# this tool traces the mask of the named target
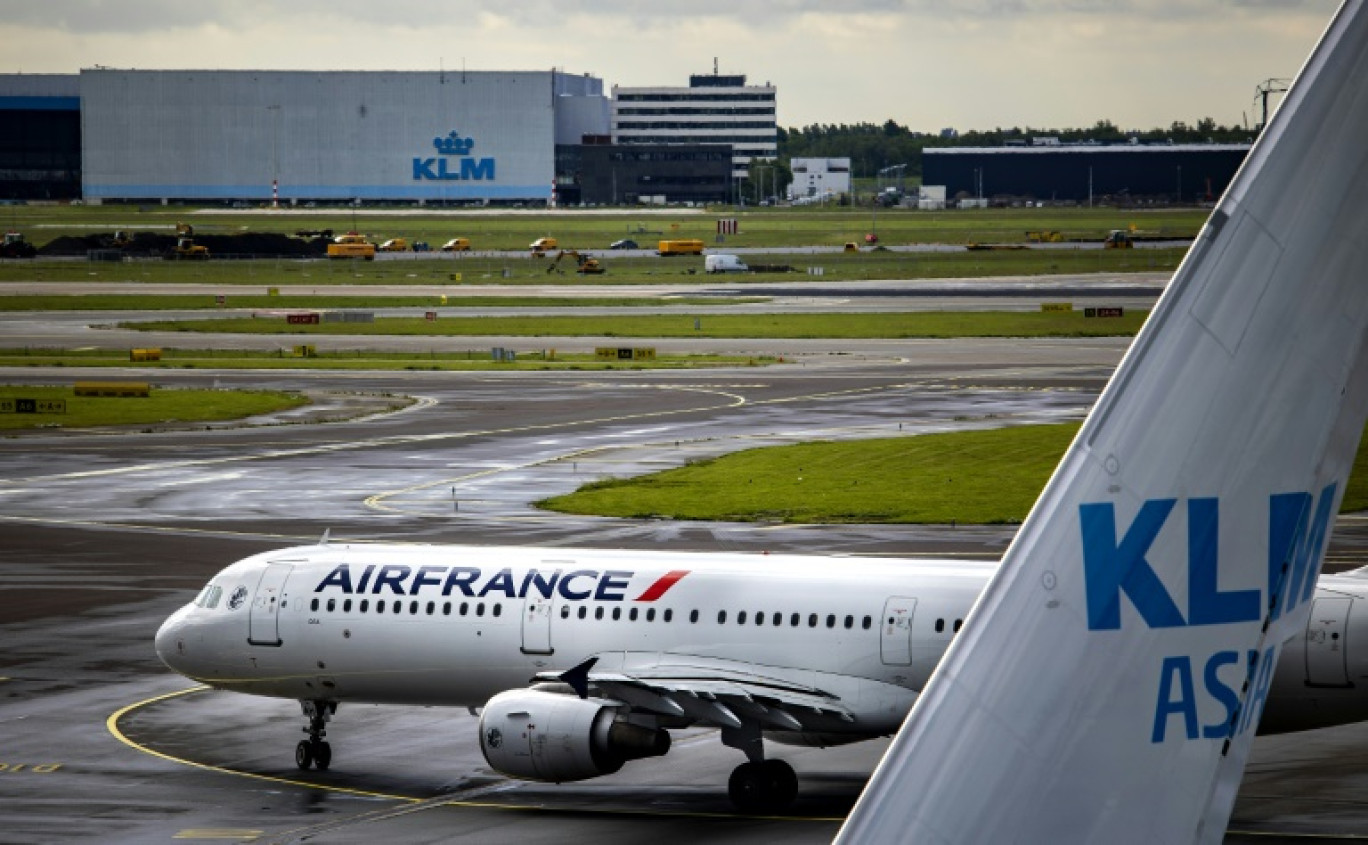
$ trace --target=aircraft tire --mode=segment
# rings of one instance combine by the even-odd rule
[[[308,770],[313,765],[314,759],[314,755],[312,745],[308,740],[302,740],[296,745],[295,754],[295,761],[298,768],[302,770]]]
[[[325,741],[318,741],[313,749],[313,755],[315,767],[321,771],[329,769],[332,754],[330,744]]]

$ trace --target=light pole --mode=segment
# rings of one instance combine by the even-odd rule
[[[267,110],[271,112],[273,127],[272,160],[272,208],[279,208],[279,149],[280,119],[281,105],[275,104],[267,106]]]

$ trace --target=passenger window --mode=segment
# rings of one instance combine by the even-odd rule
[[[869,630],[872,626],[872,617],[867,615],[863,617],[862,624],[862,628],[865,630]]]
[[[725,610],[720,610],[718,613],[717,620],[719,624],[725,624],[727,615]]]
[[[667,623],[671,622],[672,620],[673,613],[671,608],[666,608],[663,614],[663,621]]]
[[[954,623],[953,630],[954,633],[958,633],[962,626],[963,620],[957,618]]]
[[[383,614],[385,611],[385,601],[377,601],[375,609],[378,614]]]
[[[495,617],[499,617],[501,614],[502,607],[501,603],[494,603],[492,610],[492,615]]]
[[[601,605],[595,608],[595,620],[602,620],[604,616],[604,609]]]
[[[392,604],[392,613],[398,614],[402,612],[402,601],[398,600],[394,600]]]
[[[629,621],[637,621],[638,615],[638,609],[634,607],[629,610]]]
[[[349,613],[352,608],[352,599],[345,599],[343,605],[343,611]],[[282,601],[282,606],[284,604]]]
[[[586,618],[587,614],[587,607],[582,605],[578,608],[578,618],[582,620]]]
[[[851,629],[853,626],[853,616],[847,615],[844,620],[844,627],[847,629]]]
[[[796,613],[792,613],[790,619],[790,625],[793,627],[798,627],[801,619],[800,614]]]
[[[450,616],[452,608],[451,602],[443,602],[443,616]]]
[[[410,602],[410,606],[409,611],[412,616],[418,614],[419,602],[415,600]]]
[[[818,615],[812,612],[812,614],[809,615],[808,626],[814,628],[818,625]]]
[[[465,616],[468,614],[469,606],[467,602],[461,602],[459,609],[459,613],[461,616]]]
[[[773,612],[771,624],[777,627],[782,625],[782,614],[779,612]]]
[[[435,608],[435,602],[429,601],[426,606],[426,615],[433,615]]]
[[[485,606],[483,602],[478,602],[475,607],[475,615],[478,617],[483,617],[485,609]]]
[[[756,624],[758,626],[763,626],[765,623],[765,614],[762,612],[757,612],[755,616]]]
[[[653,622],[655,618],[655,608],[648,608],[645,617],[647,622]]]
[[[834,614],[829,614],[826,619],[826,626],[829,628],[834,628],[836,624],[836,618]]]
[[[311,610],[316,612],[319,608],[319,598],[314,598],[311,602]]]
[[[328,599],[326,608],[328,612],[333,612],[335,609],[335,599]]]
[[[368,599],[363,599],[360,603],[359,610],[363,613],[369,610],[369,603]]]
[[[612,611],[612,620],[616,621],[620,620],[621,616],[621,607],[614,607]]]
[[[697,609],[695,609],[690,611],[690,620],[691,624],[696,624],[699,617],[699,613]]]
[[[738,615],[737,621],[740,626],[746,624],[747,617],[747,613],[744,611],[740,611]]]
[[[563,619],[568,619],[570,615],[570,609],[569,605],[562,605],[561,608],[560,617]]]
[[[938,618],[935,623],[934,630],[938,633],[942,633],[944,630],[944,619]]]

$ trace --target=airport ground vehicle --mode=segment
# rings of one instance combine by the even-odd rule
[[[409,244],[405,238],[400,237],[386,240],[377,247],[377,251],[384,252],[406,252],[410,250]]]
[[[673,240],[661,240],[658,244],[658,254],[662,256],[687,255],[701,255],[704,248],[704,242],[700,239],[677,239]]]
[[[558,244],[557,239],[553,237],[542,237],[533,242],[529,247],[532,257],[543,257],[548,251],[558,249]]]
[[[610,244],[609,249],[614,250],[634,250],[639,248],[637,242],[631,239],[621,239]]]
[[[459,252],[470,251],[471,248],[470,239],[462,237],[457,237],[449,240],[440,248],[440,251],[447,252]]]
[[[1132,249],[1134,245],[1134,241],[1132,235],[1128,230],[1117,229],[1111,231],[1103,243],[1105,249]]]
[[[375,258],[376,248],[374,244],[367,241],[364,236],[356,232],[350,232],[336,236],[327,248],[327,254],[329,258],[357,258],[365,260],[371,260]]]
[[[36,256],[36,248],[26,240],[22,233],[15,231],[9,231],[4,234],[3,244],[0,244],[0,258],[32,258]]]
[[[712,274],[734,272],[748,272],[750,268],[735,255],[731,254],[713,254],[705,257],[705,272]]]

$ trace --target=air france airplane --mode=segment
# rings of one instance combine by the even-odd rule
[[[1368,178],[1368,25],[1356,0],[1341,14],[1201,235],[998,567],[964,562],[487,548],[323,544],[258,555],[226,568],[157,632],[156,650],[171,668],[215,688],[301,700],[309,736],[294,749],[300,768],[331,765],[325,728],[341,701],[482,707],[478,739],[491,767],[515,778],[560,782],[591,778],[668,751],[671,730],[703,724],[747,758],[732,774],[728,792],[744,811],[781,808],[798,789],[792,768],[765,755],[765,741],[826,746],[900,732],[841,836],[846,841],[1176,841],[1220,838],[1255,730],[1298,729],[1368,719],[1368,574],[1319,578],[1327,537],[1368,411],[1368,291],[1363,282],[1368,205],[1355,195]]]

